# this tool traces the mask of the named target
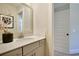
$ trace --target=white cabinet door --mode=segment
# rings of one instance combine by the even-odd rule
[[[26,56],[30,54],[28,53],[33,54],[31,52],[38,48],[39,46],[39,42],[40,41],[36,42],[30,44],[23,47],[23,55],[25,56],[26,54]]]
[[[45,40],[41,40],[40,43],[40,47],[36,49],[36,55],[39,56],[45,56]]]
[[[29,45],[23,47],[23,55],[26,56],[44,56],[45,54],[45,40],[41,40],[41,41],[36,42]]]
[[[36,56],[36,52],[34,50],[29,53],[23,56]]]
[[[44,50],[44,46],[42,46],[38,47],[39,48],[32,50],[34,51],[29,51],[31,52],[25,55],[26,56],[44,56],[45,55]]]
[[[41,46],[35,50],[36,54],[36,56],[44,56],[45,54],[44,50],[44,46]]]
[[[22,48],[17,48],[19,49],[16,49],[12,51],[6,53],[1,56],[22,56]]]

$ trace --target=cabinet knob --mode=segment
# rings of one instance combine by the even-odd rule
[[[69,36],[69,33],[65,34],[68,36]]]

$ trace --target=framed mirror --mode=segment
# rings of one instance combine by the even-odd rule
[[[23,34],[24,35],[32,35],[33,33],[33,9],[28,5],[24,3],[21,3],[20,6],[20,8],[18,8],[18,24],[19,28],[18,26],[19,33]]]

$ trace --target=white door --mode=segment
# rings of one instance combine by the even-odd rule
[[[54,50],[65,53],[68,53],[68,49],[69,49],[68,45],[69,43],[68,34],[66,33],[69,33],[69,9],[67,9],[63,10],[55,11],[54,15],[55,13],[54,18],[54,36],[55,34],[54,39],[55,37],[54,44]]]

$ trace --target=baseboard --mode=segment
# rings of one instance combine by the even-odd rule
[[[72,49],[74,50],[70,50],[69,54],[75,54],[79,53],[79,49]]]
[[[55,50],[54,51],[54,56],[68,56],[69,54],[62,52]]]

